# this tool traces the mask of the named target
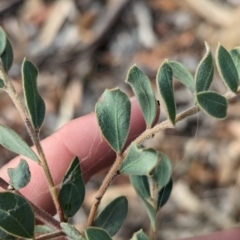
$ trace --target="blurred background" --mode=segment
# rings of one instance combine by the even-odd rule
[[[198,63],[205,52],[204,41],[209,42],[213,55],[219,41],[228,50],[240,45],[240,0],[202,0],[198,1],[188,0],[101,0],[0,0],[0,24],[8,34],[14,49],[15,56],[14,65],[9,73],[17,89],[21,94],[21,63],[25,56],[39,68],[38,86],[46,104],[47,113],[42,133],[42,138],[47,136],[72,119],[94,111],[95,103],[105,89],[118,86],[130,96],[134,95],[129,86],[124,83],[128,69],[135,63],[149,76],[156,92],[155,76],[160,65],[165,58],[181,62],[194,74]],[[240,127],[239,96],[229,103],[228,116],[224,121],[216,121],[201,112],[177,124],[176,129],[169,129],[156,135],[148,144],[166,153],[172,159],[174,186],[170,200],[162,209],[158,217],[159,230],[157,239],[168,240],[205,234],[218,230],[238,226],[240,214]],[[144,207],[138,199],[126,176],[121,176],[116,179],[104,198],[102,206],[118,195],[127,195],[129,202],[129,212],[126,222],[114,239],[130,239],[134,231],[142,228],[148,232],[149,224]],[[0,91],[0,122],[13,128],[30,143],[30,140],[19,116],[8,96]],[[89,208],[107,170],[95,175],[87,185],[88,189],[84,206],[72,221],[81,230],[85,225]],[[174,80],[175,96],[179,113],[194,105],[194,100],[189,91],[178,82]],[[220,80],[219,75],[215,72],[211,89],[224,94],[226,89]],[[15,156],[0,146],[0,164],[2,165]],[[163,110],[159,122],[167,118]]]

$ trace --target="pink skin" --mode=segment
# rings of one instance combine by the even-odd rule
[[[43,140],[42,144],[55,184],[59,185],[74,156],[79,156],[82,171],[85,181],[88,181],[90,177],[99,171],[111,165],[115,158],[115,153],[110,149],[108,145],[102,137],[98,127],[97,121],[94,113],[93,113],[71,121],[49,137]],[[47,183],[43,171],[40,166],[29,159],[29,164],[31,175],[31,181],[26,187],[21,190],[22,194],[35,204],[53,214],[55,213],[55,209],[51,197],[49,193]],[[145,130],[145,123],[139,107],[135,99],[132,100],[131,121],[131,125],[129,135],[128,143],[142,132]],[[234,229],[212,234],[208,236],[189,238],[185,240],[223,240],[228,239],[235,240],[240,239],[240,230]],[[0,176],[8,182],[7,168],[15,168],[19,162],[20,157],[16,157],[0,169]]]

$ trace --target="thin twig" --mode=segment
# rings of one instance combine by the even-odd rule
[[[42,222],[49,226],[55,228],[53,229],[61,230],[60,222],[58,221],[52,216],[47,212],[37,206],[31,202],[32,201],[27,200],[31,206],[35,214],[36,219],[37,219]],[[0,187],[4,189],[9,191],[9,186],[10,186],[5,180],[0,177]],[[19,195],[25,197],[18,191],[14,191]]]
[[[4,79],[3,79],[6,86],[6,90],[19,112],[24,122],[31,139],[37,150],[39,157],[40,163],[44,171],[49,187],[50,193],[52,197],[55,207],[60,219],[60,221],[65,221],[65,219],[58,199],[58,195],[53,180],[47,161],[42,148],[38,134],[36,132],[31,120],[30,119],[28,115],[27,111],[25,107],[22,103],[14,87],[14,86],[6,73],[3,69],[0,69]]]
[[[129,146],[120,157],[122,158],[117,157],[114,163],[110,169],[103,182],[99,189],[93,205],[90,211],[89,217],[88,220],[88,226],[90,226],[93,224],[96,213],[101,200],[107,189],[111,183],[118,174],[117,173],[123,161],[129,150]],[[141,135],[134,140],[135,143],[138,144],[142,143],[150,137],[163,130],[169,128],[175,128],[169,120],[165,120],[154,127],[150,129],[146,129]],[[200,109],[197,105],[181,113],[176,116],[176,123],[200,111]],[[227,100],[231,100],[232,98],[236,97],[236,94],[231,92],[227,92],[224,96]],[[240,87],[238,87],[237,94],[240,93]]]

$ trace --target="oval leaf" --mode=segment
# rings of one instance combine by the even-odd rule
[[[190,91],[194,94],[195,92],[195,83],[194,79],[192,75],[187,69],[185,66],[178,62],[174,61],[169,61],[169,63],[173,72],[173,77],[180,81],[183,84],[187,87],[188,87]]]
[[[16,190],[20,189],[24,187],[29,183],[31,176],[29,169],[28,163],[23,159],[21,159],[17,167],[15,168],[8,168],[8,174],[10,179],[10,183]]]
[[[134,233],[133,238],[132,236],[131,240],[149,240],[149,239],[146,234],[141,230],[143,229],[139,230],[138,232]]]
[[[237,70],[232,58],[228,51],[222,46],[219,43],[216,52],[216,63],[219,74],[225,84],[231,91],[236,93],[237,91],[239,79]]]
[[[173,184],[172,177],[167,184],[162,188],[160,190],[158,196],[158,209],[164,206],[168,200],[170,196],[172,190]]]
[[[38,72],[36,68],[31,62],[24,59],[22,66],[22,76],[24,95],[27,106],[28,111],[31,117],[32,122],[34,126],[36,129],[40,129],[44,120],[45,116],[45,104],[37,89],[37,80]]]
[[[206,52],[204,56],[200,62],[197,68],[195,76],[196,87],[196,91],[197,93],[208,90],[212,82],[213,78],[214,69],[213,60],[209,45],[205,42],[206,50]]]
[[[111,147],[117,152],[121,152],[124,146],[128,134],[130,122],[130,118],[131,106],[128,96],[123,92],[117,88],[110,90],[105,90],[105,91],[98,101],[96,105],[96,109],[95,109],[99,125],[102,133],[105,138]]]
[[[160,188],[164,187],[169,181],[171,177],[172,172],[172,168],[171,163],[168,157],[168,156],[161,152],[158,152],[159,158],[160,156],[160,161],[154,169],[153,172],[153,176],[156,180],[159,187]]]
[[[3,31],[2,27],[0,27],[0,57],[4,51],[6,46],[6,40],[7,42],[6,37],[4,30]]]
[[[230,51],[230,55],[231,55],[233,61],[238,73],[238,81],[240,78],[240,47],[236,47],[238,48],[235,48]]]
[[[149,79],[137,66],[133,66],[129,71],[128,74],[126,82],[127,82],[131,85],[140,105],[146,124],[148,128],[151,128],[155,120],[157,112],[157,104],[153,90]]]
[[[85,233],[85,237],[86,235],[87,240],[112,240],[109,234],[104,230],[100,228],[94,227],[90,227],[88,228],[84,231]]]
[[[83,202],[85,195],[85,187],[81,172],[80,165],[78,157],[75,157],[72,162],[66,174],[63,179],[61,188],[59,194],[59,199],[62,210],[66,218],[71,217],[76,213],[81,206]]]
[[[132,143],[126,156],[120,168],[120,172],[125,174],[134,175],[149,175],[149,174],[156,164],[158,160],[158,156],[156,151],[153,149],[140,148],[140,150],[137,146],[136,143]]]
[[[168,117],[173,125],[175,124],[176,112],[176,106],[174,97],[174,93],[172,80],[173,74],[171,67],[167,60],[165,60],[158,71],[157,76],[157,83],[159,92],[164,104]]]
[[[1,53],[1,57],[3,65],[5,71],[8,72],[10,69],[13,63],[14,58],[12,46],[8,38],[6,36],[6,45],[4,50],[2,54]]]
[[[108,204],[98,216],[95,221],[94,220],[93,226],[99,227],[105,229],[111,236],[115,235],[122,225],[127,215],[128,209],[128,202],[125,196],[120,196]]]
[[[2,192],[4,193],[0,193],[0,229],[11,235],[12,235],[23,238],[32,238],[34,235],[34,226],[35,222],[33,210],[27,200],[21,196],[11,192]]]
[[[18,154],[23,155],[37,162],[39,162],[38,158],[36,155],[23,139],[14,131],[6,126],[0,125],[0,144],[6,148]]]
[[[62,222],[60,224],[64,233],[65,233],[68,238],[68,239],[73,240],[84,240],[84,239],[78,230],[73,226],[68,223]]]
[[[226,98],[219,94],[218,93],[209,91],[210,92],[202,92],[197,94],[197,101],[200,107],[204,112],[213,117],[221,119],[225,118],[227,113],[227,102]]]

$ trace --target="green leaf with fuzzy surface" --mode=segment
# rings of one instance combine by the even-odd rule
[[[65,217],[71,217],[75,215],[75,214],[81,206],[83,202],[85,195],[85,187],[80,167],[80,163],[78,157],[75,157],[71,163],[69,169],[68,169],[66,174],[63,179],[61,188],[59,194],[59,199],[61,207]]]
[[[222,45],[218,44],[218,46],[216,52],[216,63],[219,74],[221,77],[226,86],[233,92],[236,93],[237,91],[239,80],[238,72],[235,65],[233,60],[230,54]]]
[[[107,205],[94,221],[93,226],[99,227],[105,229],[111,236],[115,235],[122,225],[127,215],[128,209],[128,202],[125,196],[121,196],[115,199]]]
[[[60,224],[64,233],[65,233],[69,240],[84,240],[83,236],[80,233],[76,228],[68,223],[62,222]]]
[[[187,87],[188,87],[190,91],[194,94],[195,92],[195,82],[193,77],[191,73],[187,70],[185,66],[178,62],[174,61],[169,61],[169,63],[172,69],[173,73],[173,77],[175,78]]]
[[[23,139],[14,131],[6,126],[0,125],[0,144],[6,148],[18,154],[23,155],[37,162],[39,162],[38,158],[36,155]]]
[[[147,127],[150,128],[153,124],[156,117],[157,111],[157,104],[153,90],[149,79],[137,66],[134,66],[129,70],[126,82],[130,84],[137,98],[141,108]]]
[[[25,238],[32,238],[34,235],[34,226],[35,222],[33,210],[27,200],[23,197],[15,193],[9,192],[4,192],[0,193],[0,230],[4,231],[8,234],[18,237]]]
[[[26,186],[29,182],[31,177],[31,173],[30,173],[28,164],[26,160],[22,159],[21,159],[17,167],[15,168],[8,168],[8,173],[10,180],[10,184],[17,190],[22,188]]]
[[[169,182],[162,188],[160,190],[158,196],[158,209],[164,206],[168,200],[170,196],[172,190],[173,184],[172,178],[170,178]]]
[[[202,110],[209,115],[216,118],[222,119],[226,117],[227,111],[227,102],[226,98],[219,94],[215,92],[210,91],[208,92],[202,92],[197,94],[196,98],[199,105]]]
[[[173,85],[172,81],[173,73],[171,66],[168,62],[166,59],[159,69],[157,75],[157,84],[160,96],[164,104],[168,117],[173,125],[175,124],[176,112],[176,106],[175,102]]]
[[[213,60],[209,45],[205,42],[206,50],[206,52],[204,56],[200,62],[197,68],[195,76],[196,90],[197,93],[208,90],[212,82],[213,78],[214,69]]]
[[[14,57],[12,46],[8,38],[6,36],[6,43],[5,48],[2,54],[1,53],[1,58],[3,65],[4,70],[7,72],[9,71],[13,63]]]
[[[158,152],[158,156],[160,157],[160,160],[156,167],[153,169],[152,173],[153,177],[157,183],[159,187],[159,189],[165,186],[169,181],[171,177],[172,171],[172,166],[170,161],[168,157],[168,156],[161,152]]]
[[[86,235],[87,240],[112,240],[109,234],[104,230],[100,228],[96,227],[91,227],[87,228],[84,232],[85,232],[85,237]]]
[[[6,36],[4,31],[2,27],[0,27],[0,57],[4,51],[6,46],[6,40],[7,42],[6,37]]]
[[[147,211],[151,224],[152,229],[156,229],[156,212],[153,206],[150,202],[150,197],[151,199],[150,193],[148,180],[146,176],[138,176],[130,175],[130,178],[131,184],[134,188],[138,196],[139,196],[143,203]]]
[[[149,240],[149,239],[146,234],[141,230],[143,229],[139,230],[138,232],[134,233],[133,238],[132,236],[131,240]]]
[[[130,120],[131,105],[128,96],[123,92],[117,88],[110,90],[105,90],[103,94],[98,101],[96,105],[95,110],[97,117],[98,123],[101,131],[103,135],[109,144],[113,149],[115,151],[119,153],[122,151],[128,135]]]
[[[123,161],[123,162],[120,168],[120,172],[125,174],[134,175],[149,175],[149,174],[156,164],[158,160],[158,156],[157,152],[153,149],[140,148],[140,150],[137,146],[136,143],[132,143],[130,146],[128,153]]]
[[[37,81],[38,71],[34,65],[29,61],[25,59],[24,60],[22,66],[22,76],[23,86],[25,101],[26,102],[28,111],[31,117],[32,122],[34,126],[36,129],[40,129],[44,120],[45,116],[45,104],[37,89]]]
[[[230,54],[234,63],[235,66],[238,73],[238,81],[240,78],[240,47],[237,47],[233,49],[230,51]]]

